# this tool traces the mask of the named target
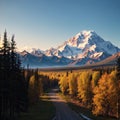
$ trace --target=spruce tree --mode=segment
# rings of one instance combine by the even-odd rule
[[[16,47],[15,48],[16,44],[14,40],[14,36],[13,34],[11,41],[11,69],[15,69],[16,63],[16,55],[15,51]]]
[[[2,117],[3,115],[2,119],[4,120],[8,118],[9,110],[8,112],[9,102],[9,82],[11,82],[7,79],[10,77],[10,46],[9,42],[7,38],[7,33],[5,30],[3,39],[2,54],[2,76],[3,74],[2,83]]]
[[[120,56],[118,56],[117,61],[117,70],[116,68],[117,72],[117,78],[118,88],[117,86],[118,90],[117,103],[117,110],[118,108],[117,113],[118,120],[120,117]]]
[[[0,118],[3,120],[14,120],[15,118],[15,114],[17,114],[26,109],[27,107],[27,87],[22,69],[21,68],[21,64],[19,55],[16,52],[16,44],[14,39],[14,35],[12,36],[11,41],[10,43],[8,39],[7,38],[7,33],[5,30],[4,34],[2,47],[0,49]]]

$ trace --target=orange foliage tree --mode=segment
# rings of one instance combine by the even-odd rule
[[[116,116],[117,110],[117,84],[116,71],[114,71],[110,74],[106,74],[108,73],[103,74],[98,83],[98,86],[95,88],[94,93],[93,102],[94,106],[93,113],[97,115],[105,115]]]

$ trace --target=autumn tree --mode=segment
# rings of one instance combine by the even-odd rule
[[[64,94],[68,93],[68,89],[69,87],[68,82],[68,78],[64,75],[65,76],[61,77],[59,82],[60,88],[62,93]]]
[[[79,78],[78,79],[78,97],[83,104],[85,106],[86,106],[90,107],[91,105],[92,100],[91,96],[92,98],[91,93],[91,73],[87,72],[82,72]]]
[[[98,71],[94,71],[92,74],[92,82],[91,80],[92,89],[94,89],[97,85],[100,78],[100,72]]]
[[[68,76],[69,90],[69,94],[75,97],[77,94],[77,74],[72,73]]]
[[[36,101],[35,92],[34,86],[35,82],[35,76],[33,74],[30,78],[29,83],[29,88],[28,93],[29,101],[30,103],[34,103]]]
[[[94,93],[95,94],[93,98],[93,102],[94,106],[93,113],[97,115],[105,115],[116,116],[117,110],[117,84],[116,71],[114,71],[110,74],[106,74],[108,73],[103,74],[98,83],[98,86],[95,88]]]

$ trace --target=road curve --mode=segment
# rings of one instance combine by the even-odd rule
[[[56,108],[56,115],[54,119],[55,120],[82,120],[79,115],[72,110],[70,109],[65,100],[63,100],[55,91],[57,90],[54,89],[49,93],[48,94],[50,98],[50,102],[51,100],[54,104]]]

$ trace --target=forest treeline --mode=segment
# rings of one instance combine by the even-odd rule
[[[92,110],[93,114],[98,115],[109,116],[113,116],[118,117],[118,109],[120,106],[118,106],[118,102],[119,96],[118,97],[120,90],[120,86],[117,85],[120,84],[120,82],[118,79],[117,81],[116,73],[117,75],[116,71],[112,71],[111,73],[105,73],[101,75],[102,74],[98,71],[92,72],[91,73],[86,71],[85,72],[77,73],[72,73],[67,76],[65,76],[62,78],[61,78],[59,83],[60,85],[61,90],[63,94],[68,94],[72,96],[72,97],[76,97],[84,107],[89,108]]]
[[[40,99],[39,96],[45,92],[43,91],[46,91],[53,86],[57,84],[56,79],[55,79],[51,81],[48,76],[40,75],[37,69],[35,70],[25,69],[21,67],[21,62],[19,54],[16,51],[16,44],[14,39],[14,35],[10,38],[12,39],[8,39],[6,30],[4,33],[3,39],[1,39],[2,45],[1,43],[0,50],[0,119],[3,120],[16,120],[18,119],[21,112],[27,112],[30,105],[35,103]]]
[[[16,44],[14,38],[14,34],[11,39],[12,40],[8,40],[7,34],[6,30],[4,33],[3,40],[2,39],[0,42],[2,41],[2,45],[0,47],[0,116],[1,120],[10,120],[8,119],[14,120],[15,115],[20,113],[20,111],[24,111],[27,107],[27,98],[26,93],[27,95],[26,83],[24,79],[23,70],[22,72],[21,65],[19,56],[16,52]]]
[[[92,111],[93,114],[97,116],[97,115],[108,116],[119,118],[120,116],[120,58],[118,58],[117,64],[118,64],[115,70],[109,70],[105,69],[101,70],[102,69],[96,71],[88,70],[76,71],[58,72],[43,72],[42,74],[49,76],[51,79],[56,78],[59,80],[59,86],[61,91],[64,95],[68,95],[72,97],[70,98],[74,98],[78,100],[82,107],[84,107]]]

